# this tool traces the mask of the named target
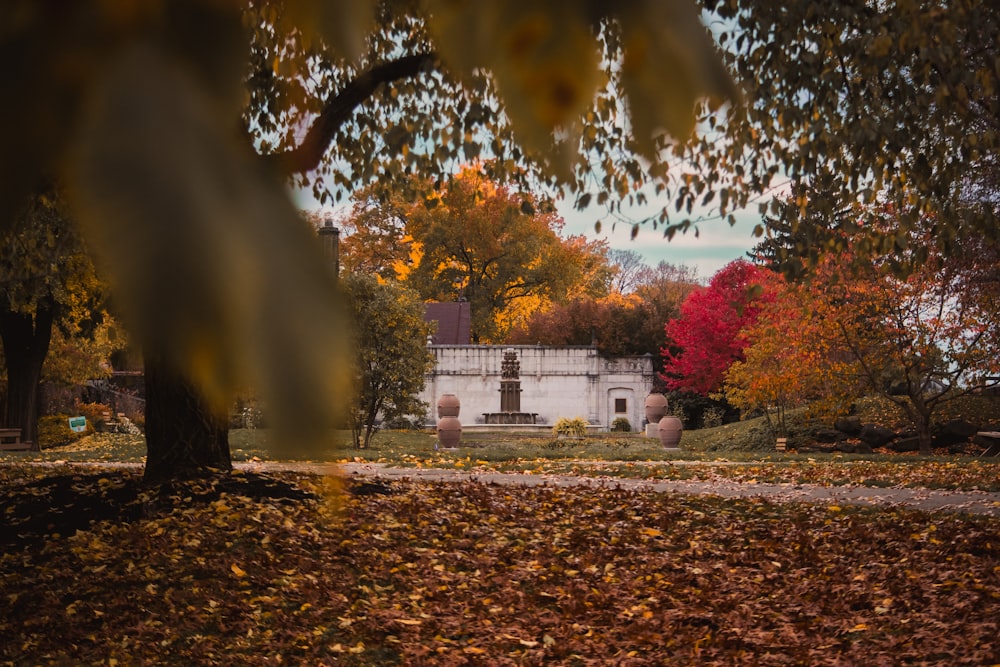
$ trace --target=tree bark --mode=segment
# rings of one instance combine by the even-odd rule
[[[146,480],[153,481],[201,476],[232,470],[232,464],[228,440],[228,419],[212,413],[195,387],[168,364],[162,356],[146,352],[145,360],[146,409],[145,430],[147,445],[147,458],[144,476]]]
[[[38,426],[39,410],[38,399],[42,368],[48,351],[55,314],[54,306],[49,299],[38,304],[34,314],[14,312],[5,304],[0,310],[0,331],[7,368],[7,398],[4,420],[6,427],[20,428],[22,441],[31,442],[31,450],[40,451],[38,439]]]

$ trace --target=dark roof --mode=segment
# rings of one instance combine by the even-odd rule
[[[425,306],[424,321],[437,323],[437,330],[432,336],[432,343],[439,345],[466,345],[470,343],[471,318],[470,304],[466,302],[443,303],[435,302],[427,302]]]

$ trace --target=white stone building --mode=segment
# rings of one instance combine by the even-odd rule
[[[461,403],[460,419],[463,425],[486,424],[488,414],[501,412],[501,383],[502,367],[505,355],[515,354],[519,364],[520,412],[535,415],[535,423],[551,427],[559,417],[581,417],[600,430],[608,430],[617,416],[627,418],[634,432],[643,428],[645,398],[652,389],[654,377],[652,356],[605,358],[592,346],[564,347],[463,345],[429,345],[436,360],[435,368],[427,377],[425,389],[420,397],[431,406],[426,419],[428,425],[435,423],[437,399],[443,394],[450,393],[457,395]]]

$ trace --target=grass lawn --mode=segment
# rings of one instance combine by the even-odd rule
[[[375,435],[371,449],[353,449],[348,431],[331,433],[330,447],[318,454],[321,461],[369,461],[401,467],[429,467],[502,472],[528,472],[673,480],[727,480],[743,482],[920,487],[940,489],[1000,491],[1000,462],[996,457],[898,455],[802,454],[755,450],[741,445],[759,436],[760,422],[743,422],[685,432],[679,450],[663,450],[658,441],[636,433],[607,433],[590,435],[581,439],[557,439],[549,434],[517,434],[506,432],[471,432],[464,435],[458,450],[436,450],[436,437],[429,431],[381,431]],[[33,461],[142,462],[146,454],[143,437],[117,434],[95,434],[58,448],[46,449],[41,452],[0,452],[0,463]],[[235,429],[229,432],[233,461],[282,460],[272,431],[265,429]],[[727,442],[738,443],[735,449],[724,449]]]

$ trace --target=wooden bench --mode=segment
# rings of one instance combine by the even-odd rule
[[[22,451],[30,449],[31,443],[21,441],[21,428],[0,428],[0,451]]]
[[[981,431],[976,433],[973,442],[987,448],[979,456],[997,456],[1000,452],[1000,432],[994,431]]]

